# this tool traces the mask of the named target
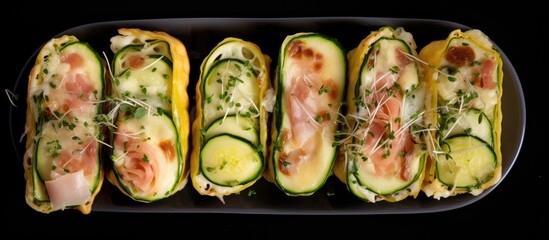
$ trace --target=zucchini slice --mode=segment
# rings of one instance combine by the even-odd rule
[[[455,135],[461,134],[465,134],[475,136],[490,144],[490,146],[493,146],[493,130],[491,124],[491,122],[488,118],[485,113],[477,109],[471,108],[459,113],[459,112],[454,116],[449,116],[445,118],[445,122],[443,123],[443,127],[440,132],[441,141],[446,141],[445,139]]]
[[[189,74],[189,61],[185,47],[181,41],[163,32],[154,32],[138,29],[121,28],[118,35],[111,38],[111,49],[115,54],[112,62],[113,70],[112,97],[111,110],[114,114],[114,125],[111,129],[111,144],[113,148],[110,154],[112,166],[106,178],[123,193],[136,201],[148,203],[160,200],[173,195],[186,185],[189,168],[187,161],[189,128],[188,97],[186,90]]]
[[[241,39],[229,37],[221,41],[202,62],[200,76],[196,88],[196,112],[193,124],[193,151],[191,155],[191,178],[195,189],[202,195],[215,196],[224,202],[224,196],[238,193],[252,185],[261,178],[264,166],[267,126],[267,110],[265,106],[266,92],[270,88],[269,71],[270,57],[262,53],[261,49],[255,44]]]
[[[266,179],[274,183],[286,194],[292,196],[304,196],[311,195],[322,187],[331,174],[336,154],[335,135],[343,97],[346,85],[346,73],[347,61],[344,50],[336,39],[317,33],[307,33],[303,32],[287,36],[281,45],[276,76],[276,101],[273,118],[271,154],[268,164],[268,170],[265,174]]]
[[[370,33],[359,45],[348,54],[350,83],[347,92],[347,114],[345,119],[344,138],[341,145],[339,157],[334,169],[336,176],[347,185],[348,189],[359,198],[368,202],[387,201],[393,202],[402,200],[410,196],[416,197],[421,189],[427,153],[423,149],[423,134],[417,130],[423,128],[424,100],[428,86],[420,79],[419,67],[415,60],[417,56],[413,36],[402,28],[381,27],[378,31]]]
[[[243,138],[258,146],[260,145],[259,137],[257,133],[259,132],[258,125],[257,121],[253,121],[253,119],[249,118],[239,117],[235,115],[231,115],[233,116],[222,117],[215,121],[207,128],[203,137],[205,142],[206,141],[213,137],[226,133]]]
[[[486,189],[496,184],[501,178],[502,162],[501,149],[501,126],[502,118],[501,103],[503,74],[501,57],[487,36],[479,30],[474,29],[463,32],[457,28],[449,34],[447,39],[434,41],[425,46],[420,52],[419,57],[426,63],[424,67],[426,80],[431,86],[430,95],[427,99],[427,107],[438,111],[429,111],[425,118],[426,124],[437,130],[430,132],[427,145],[431,154],[427,166],[428,178],[426,178],[422,189],[427,196],[439,199],[463,193],[478,195]],[[464,134],[480,139],[488,144],[495,154],[494,159],[485,152],[478,152],[473,148],[470,153],[451,154],[453,161],[447,161],[437,153],[447,150],[449,140]],[[477,162],[490,163],[495,159],[495,166],[483,169],[492,171],[488,173],[473,173],[459,175],[457,179],[451,179],[455,174],[454,164],[448,164],[444,162],[454,162],[462,165],[469,160],[471,154],[483,154],[486,159],[476,159]],[[465,169],[472,171],[472,165]],[[469,148],[462,148],[465,152]]]
[[[201,150],[201,154],[200,169],[206,178],[217,185],[231,187],[245,184],[258,178],[262,172],[263,166],[262,154],[257,150],[255,145],[247,140],[226,134],[222,134],[209,139],[204,145]]]
[[[165,112],[171,112],[171,84],[170,80],[173,78],[172,73],[172,64],[165,58],[154,56],[149,56],[142,62],[147,69],[141,68],[135,70],[127,69],[119,75],[115,72],[116,79],[115,82],[116,86],[115,89],[122,91],[120,95],[137,99],[147,99],[147,104],[161,107]]]
[[[28,129],[24,164],[26,184],[26,202],[35,210],[45,213],[66,209],[76,209],[85,214],[90,214],[93,202],[103,183],[102,162],[100,158],[101,146],[103,139],[103,129],[97,119],[102,112],[102,103],[105,85],[103,63],[94,49],[88,43],[78,40],[75,36],[65,35],[48,41],[41,49],[29,77],[27,107],[26,129]]]
[[[458,135],[447,139],[443,142],[441,149],[445,152],[439,156],[436,163],[437,173],[437,177],[443,184],[454,187],[461,188],[474,188],[479,186],[488,181],[492,178],[497,162],[495,154],[490,145],[479,138],[472,136],[462,135]]]
[[[257,117],[259,113],[258,105],[259,103],[259,83],[256,75],[246,62],[236,59],[229,58],[217,61],[211,67],[205,77],[203,92],[206,99],[202,102],[203,106],[203,122],[204,126],[209,126],[213,120],[230,115],[235,115],[239,117],[249,118],[253,116]]]

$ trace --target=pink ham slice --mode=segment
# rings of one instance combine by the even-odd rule
[[[46,181],[45,184],[50,200],[51,206],[53,210],[64,209],[68,206],[84,205],[90,198],[92,196],[82,170],[72,173],[68,173],[55,179],[50,181]]]
[[[373,93],[365,98],[364,102],[369,106],[373,115],[368,117],[373,118],[369,126],[362,152],[364,155],[369,157],[374,165],[375,173],[379,176],[391,176],[398,173],[401,179],[407,181],[411,179],[412,175],[411,162],[412,164],[414,153],[414,143],[407,129],[403,130],[399,121],[396,121],[400,116],[403,99],[402,93],[398,91],[393,94],[388,94],[387,90],[393,88],[400,77],[401,72],[394,74],[389,74],[385,71],[376,72],[376,80],[373,86]],[[395,57],[398,61],[398,68],[403,69],[412,62],[400,51],[396,51]],[[385,142],[388,147],[381,147]],[[391,130],[394,134],[390,140]],[[456,53],[462,53],[458,49]]]

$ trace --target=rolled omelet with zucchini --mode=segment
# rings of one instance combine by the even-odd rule
[[[347,62],[344,49],[336,39],[319,33],[309,32],[300,32],[286,37],[280,48],[275,83],[276,100],[271,130],[270,156],[267,169],[264,174],[265,178],[274,184],[288,196],[306,196],[311,195],[321,188],[331,174],[337,151],[336,134],[346,83],[346,72]]]
[[[200,194],[217,197],[223,202],[225,196],[238,193],[252,185],[261,178],[264,168],[266,155],[267,123],[268,111],[272,110],[272,90],[270,90],[269,65],[271,60],[256,44],[239,38],[227,37],[217,44],[204,59],[200,67],[200,75],[196,87],[196,110],[192,128],[193,146],[191,157],[191,177],[194,187]]]
[[[101,188],[104,179],[101,149],[104,138],[104,129],[98,118],[103,112],[103,100],[105,88],[105,71],[102,59],[89,44],[71,35],[64,35],[47,42],[41,49],[30,73],[28,82],[27,107],[25,129],[27,138],[23,164],[26,183],[26,203],[37,211],[45,213],[67,209],[75,209],[87,214],[91,212],[93,202]]]
[[[400,28],[386,26],[370,33],[357,47],[348,53],[349,66],[348,70],[349,82],[347,90],[347,111],[343,125],[339,156],[334,168],[335,175],[346,184],[349,191],[362,200],[374,203],[380,201],[396,202],[411,196],[415,198],[420,191],[424,175],[424,168],[427,156],[423,134],[423,118],[425,111],[425,99],[427,86],[421,77],[421,73],[417,58],[416,45],[412,34]]]
[[[437,111],[430,111],[425,118],[426,123],[435,131],[429,131],[428,146],[431,155],[427,164],[427,175],[422,189],[427,196],[437,199],[449,197],[462,193],[479,194],[500,180],[502,167],[501,144],[501,130],[502,114],[501,105],[503,73],[502,68],[502,59],[490,40],[484,33],[476,29],[464,31],[457,29],[450,33],[446,39],[433,41],[421,49],[419,56],[425,63],[425,77],[430,86],[427,107]]]
[[[121,28],[118,35],[111,38],[111,49],[114,54],[111,67],[112,75],[111,111],[109,118],[114,120],[110,128],[110,141],[112,148],[110,154],[111,168],[106,178],[123,193],[136,201],[149,203],[167,198],[186,186],[189,170],[188,157],[190,123],[188,110],[189,102],[187,91],[190,67],[186,48],[180,40],[164,32],[150,31],[133,28]]]

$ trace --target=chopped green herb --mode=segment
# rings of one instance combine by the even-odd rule
[[[329,92],[329,88],[325,87],[323,86],[325,85],[321,85],[321,86],[318,91],[318,94],[321,95],[324,93],[328,93]]]
[[[389,157],[391,153],[390,154],[390,150],[387,150],[383,155],[382,153],[382,158],[388,158]]]
[[[456,75],[454,74],[458,73],[459,70],[455,67],[454,67],[448,66],[450,67],[445,67],[445,68],[449,75]]]
[[[472,131],[472,128],[467,128],[464,130],[465,134],[469,135]]]
[[[146,115],[147,111],[146,109],[142,107],[138,107],[135,111],[134,116],[137,119],[139,119],[145,115]]]
[[[77,136],[73,136],[72,139],[77,141],[79,145],[80,144],[83,144],[83,141]]]
[[[250,118],[251,117],[251,113],[249,112],[241,113],[240,111],[239,114],[241,117]]]
[[[130,77],[131,73],[131,71],[130,70],[126,70],[123,74],[124,78],[128,79]]]

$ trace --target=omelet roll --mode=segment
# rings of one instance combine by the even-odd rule
[[[191,171],[190,176],[194,187],[201,195],[214,196],[224,202],[224,196],[237,194],[251,186],[260,179],[265,166],[267,137],[268,130],[267,126],[268,114],[272,109],[273,95],[270,87],[269,66],[271,60],[269,56],[263,53],[259,46],[252,42],[233,37],[227,37],[218,43],[203,60],[200,69],[200,74],[196,87],[196,110],[192,128],[193,148],[191,156]]]
[[[371,33],[360,42],[358,46],[348,53],[349,66],[348,70],[349,82],[346,98],[347,106],[338,159],[334,168],[335,175],[347,186],[348,190],[360,199],[369,202],[387,201],[392,202],[400,201],[410,196],[414,198],[419,194],[424,176],[424,167],[427,157],[423,135],[423,117],[425,113],[425,99],[427,86],[421,77],[422,72],[417,59],[416,45],[412,34],[402,29],[385,26]]]
[[[189,116],[189,97],[187,91],[190,67],[186,48],[180,40],[164,32],[143,30],[135,28],[121,28],[118,35],[112,37],[110,46],[114,55],[111,66],[112,77],[111,108],[108,118],[113,120],[110,133],[110,143],[112,147],[110,154],[110,168],[107,179],[123,193],[136,201],[148,203],[156,201],[172,196],[186,185],[190,166],[188,162],[190,121]]]
[[[425,62],[425,78],[430,87],[429,91],[430,95],[427,99],[428,108],[433,109],[425,118],[426,124],[430,126],[432,130],[429,134],[427,147],[431,153],[426,167],[427,174],[422,189],[427,196],[437,199],[448,197],[463,193],[478,195],[488,188],[496,184],[501,178],[502,165],[501,144],[502,103],[503,83],[502,59],[498,51],[487,35],[477,29],[464,31],[457,29],[450,33],[446,39],[433,41],[424,47],[419,54],[420,59]]]
[[[52,39],[42,46],[28,79],[27,106],[25,130],[27,138],[23,164],[26,182],[25,194],[28,205],[39,212],[46,213],[67,209],[76,209],[87,215],[91,212],[93,203],[102,186],[104,175],[101,153],[104,137],[104,128],[97,117],[103,113],[103,101],[105,89],[105,68],[102,60],[97,53],[87,42],[79,40],[76,36],[65,35]]]

